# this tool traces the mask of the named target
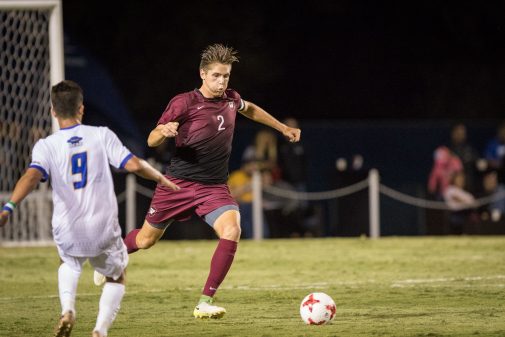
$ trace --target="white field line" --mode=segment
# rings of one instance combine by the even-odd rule
[[[277,290],[315,289],[318,289],[334,285],[353,285],[374,283],[373,281],[363,282],[354,282],[334,282],[330,283],[326,282],[322,282],[309,284],[304,284],[285,286],[287,285],[266,285],[258,287],[253,287],[245,285],[235,286],[225,286],[218,288],[221,290],[239,290],[254,291]],[[5,301],[10,301],[24,299],[42,299],[57,298],[60,296],[56,295],[46,295],[24,296],[0,297],[0,302]],[[126,294],[129,295],[145,294],[150,293],[166,293],[170,292],[170,289],[158,289],[130,291],[127,286]],[[98,296],[102,293],[99,291],[91,293],[78,293],[76,297],[83,297]],[[182,290],[189,291],[193,291],[201,288],[199,287],[187,287]],[[97,290],[102,288],[97,287]]]
[[[485,281],[490,280],[505,279],[505,275],[494,275],[492,276],[478,276],[462,277],[440,278],[416,279],[412,279],[400,280],[392,282],[391,287],[406,287],[419,285],[426,284],[445,283],[452,282],[460,282]]]
[[[53,294],[55,295],[47,295],[25,296],[1,297],[0,298],[0,302],[5,301],[9,301],[25,299],[42,299],[59,298],[59,295]],[[166,293],[170,291],[168,288],[163,290],[159,289],[153,290],[129,291],[127,285],[126,295],[134,295],[150,293]],[[101,294],[100,287],[97,287],[97,292],[87,293],[77,293],[77,298],[82,297],[92,297],[94,296],[99,297]],[[193,288],[193,290],[197,288]]]
[[[354,286],[379,283],[373,280],[365,281],[346,281],[324,282],[305,284],[282,285],[278,284],[274,284],[258,286],[240,285],[230,285],[219,288],[222,290],[236,290],[255,291],[278,290],[322,289],[332,286]],[[443,283],[458,282],[486,281],[491,280],[505,280],[505,275],[494,275],[492,276],[476,276],[462,277],[440,278],[414,279],[409,279],[393,281],[390,285],[392,287],[414,287],[420,285]],[[16,296],[0,297],[0,302],[7,302],[15,300],[45,299],[58,298],[57,294],[52,295]],[[169,293],[170,289],[134,290],[127,290],[127,296],[131,295],[161,293]],[[77,298],[82,297],[99,296],[101,292],[98,286],[97,291],[89,293],[78,293]],[[185,287],[184,291],[193,291],[201,287]],[[484,286],[505,287],[505,284],[499,284],[486,285]],[[471,287],[473,285],[459,285],[462,286],[467,286]]]

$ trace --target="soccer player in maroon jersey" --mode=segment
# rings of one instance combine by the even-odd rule
[[[142,228],[134,230],[126,236],[125,241],[129,254],[139,249],[148,249],[158,241],[172,221],[188,219],[193,212],[204,219],[215,231],[220,239],[212,258],[209,275],[199,302],[194,311],[194,316],[198,318],[221,318],[227,310],[212,304],[214,294],[226,275],[233,261],[241,233],[239,209],[226,184],[228,176],[228,165],[231,149],[237,111],[256,122],[269,126],[280,132],[291,142],[299,142],[301,130],[287,126],[253,103],[243,100],[237,92],[228,88],[232,66],[238,60],[235,49],[219,44],[209,45],[203,52],[200,65],[201,88],[177,95],[170,102],[160,118],[156,127],[149,133],[148,142],[149,147],[156,147],[169,138],[175,137],[176,148],[175,153],[167,170],[167,177],[181,188],[178,192],[161,185],[157,186]]]

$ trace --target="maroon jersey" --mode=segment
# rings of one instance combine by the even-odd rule
[[[226,183],[228,176],[228,164],[231,152],[237,110],[244,109],[244,103],[237,92],[231,89],[227,89],[222,97],[209,99],[204,97],[199,90],[195,90],[177,95],[170,102],[159,120],[157,125],[172,122],[179,121],[178,134],[175,138],[176,150],[168,168],[168,174],[177,178],[208,184],[221,184]]]

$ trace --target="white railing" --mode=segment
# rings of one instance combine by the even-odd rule
[[[452,210],[444,201],[434,201],[412,196],[393,189],[385,185],[380,183],[380,176],[377,169],[371,169],[367,178],[361,181],[345,187],[328,191],[314,192],[299,192],[280,188],[272,186],[263,186],[261,180],[261,174],[254,171],[252,179],[253,201],[253,237],[256,241],[264,238],[263,227],[263,193],[267,193],[282,198],[301,200],[308,201],[333,199],[343,197],[363,190],[368,189],[369,193],[368,203],[369,211],[369,237],[374,239],[379,238],[381,234],[380,213],[380,198],[381,194],[402,203],[414,206],[428,209],[447,210]],[[129,231],[135,228],[136,206],[136,193],[139,193],[147,197],[151,197],[154,191],[150,189],[137,184],[134,174],[129,174],[127,178],[126,191],[118,195],[118,202],[126,201],[126,229]],[[477,207],[488,204],[495,201],[505,199],[505,192],[491,195],[483,198],[477,199],[475,203],[467,208]]]

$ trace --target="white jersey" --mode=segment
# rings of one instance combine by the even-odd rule
[[[121,236],[121,231],[118,220],[118,208],[109,164],[117,168],[122,168],[132,156],[130,152],[110,129],[77,124],[77,125],[62,129],[44,139],[38,140],[33,149],[31,167],[40,170],[44,176],[43,182],[50,177],[54,206],[52,222],[53,237],[58,247],[66,253],[73,256],[95,256],[100,254]]]

